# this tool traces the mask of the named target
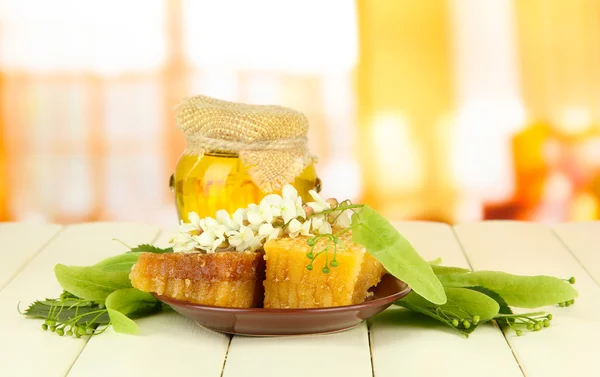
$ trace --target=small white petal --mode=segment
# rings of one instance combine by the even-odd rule
[[[284,223],[287,223],[298,216],[296,209],[295,203],[291,200],[289,199],[285,199],[287,200],[284,200],[281,213]]]
[[[199,216],[196,212],[189,212],[188,215],[189,222],[197,227],[199,227],[200,220],[201,220]]]
[[[202,247],[208,247],[212,246],[213,241],[214,242],[215,238],[213,234],[209,232],[203,232],[202,234],[198,236],[194,236],[194,240]]]
[[[350,215],[347,210],[343,212],[343,213],[338,216],[335,222],[335,225],[342,228],[346,228],[350,226],[351,224],[351,219]]]
[[[273,232],[274,228],[270,223],[267,223],[260,225],[258,232],[259,235],[262,236],[267,236],[271,234]]]
[[[244,228],[240,229],[240,234],[241,232],[244,242],[245,242],[249,244],[255,236],[253,231],[249,228],[247,227],[242,227]]]
[[[292,219],[294,220],[291,220],[287,228],[288,232],[291,233],[296,233],[300,231],[302,227],[302,223],[301,223],[296,219]]]
[[[308,236],[312,237],[313,236],[310,232],[311,226],[311,220],[306,220],[302,225],[301,229],[300,230],[300,234],[304,236]]]
[[[313,209],[315,213],[319,213],[329,209],[331,208],[327,202],[326,205],[321,204],[323,203],[315,202],[308,202],[307,205]]]
[[[234,212],[232,216],[235,227],[232,229],[237,230],[239,230],[240,226],[242,226],[244,221],[246,218],[246,213],[244,209],[240,208]]]
[[[321,215],[319,216],[315,216],[311,218],[312,222],[312,228],[313,230],[317,230],[323,224],[324,220],[323,216]]]
[[[306,213],[303,207],[302,197],[298,197],[295,202],[295,204],[297,216],[301,217],[304,219],[306,219]]]
[[[288,199],[289,200],[295,201],[298,196],[298,192],[297,191],[292,185],[288,184],[287,184],[283,187],[282,192],[282,196],[284,200]]]
[[[332,233],[332,229],[330,224],[328,222],[324,221],[318,230],[319,234],[330,234]]]
[[[281,206],[282,201],[282,197],[276,194],[270,194],[268,195],[267,195],[261,200],[260,205],[279,206]]]
[[[259,210],[253,210],[247,212],[247,216],[248,220],[249,223],[255,225],[259,225],[263,223],[264,221]]]
[[[268,237],[267,240],[269,241],[275,239],[276,239],[280,236],[281,230],[281,228],[275,228]]]
[[[267,204],[263,205],[261,202],[260,210],[260,214],[263,220],[268,223],[272,223],[274,218],[274,215],[271,206]]]

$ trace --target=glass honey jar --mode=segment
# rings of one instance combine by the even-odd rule
[[[226,209],[230,214],[239,208],[245,208],[251,203],[258,203],[268,193],[262,192],[249,175],[248,170],[240,160],[238,153],[223,151],[209,151],[202,156],[192,155],[185,155],[181,156],[172,179],[172,188],[174,192],[178,217],[185,222],[189,221],[187,214],[195,211],[201,218],[209,216],[214,218],[217,210]],[[309,190],[315,190],[320,191],[320,182],[316,175],[315,167],[312,163],[291,183],[305,202],[310,200]],[[281,194],[280,189],[272,193]]]
[[[186,150],[180,158],[172,175],[170,184],[175,196],[176,211],[180,221],[189,222],[188,213],[195,212],[201,217],[215,217],[217,210],[224,209],[231,213],[252,203],[259,203],[264,196],[271,193],[280,194],[283,184],[292,184],[305,202],[311,200],[309,190],[320,191],[320,181],[317,176],[313,157],[309,153],[306,145],[307,121],[303,115],[293,110],[277,106],[251,105],[224,101],[204,96],[195,96],[187,100],[180,108],[176,122],[186,135]]]

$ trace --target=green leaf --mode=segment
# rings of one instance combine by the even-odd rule
[[[428,262],[429,264],[433,266],[434,265],[440,265],[442,263],[442,259],[443,258],[439,257],[434,260]]]
[[[473,331],[481,324],[492,319],[498,314],[499,306],[493,299],[482,293],[472,290],[464,288],[446,288],[445,291],[447,298],[447,302],[442,305],[437,305],[428,301],[414,292],[412,292],[404,298],[395,302],[395,304],[426,315],[439,321],[447,325],[457,331],[465,335],[469,334]],[[476,314],[480,317],[479,323],[475,324],[470,322],[470,328],[465,328],[460,321],[458,327],[453,326],[452,320],[472,319]]]
[[[141,254],[141,252],[128,252],[115,256],[107,258],[96,264],[92,266],[103,271],[108,272],[121,272],[125,271],[129,273]]]
[[[431,266],[433,271],[436,275],[453,274],[467,273],[471,272],[471,270],[457,267],[441,266],[437,265],[433,265]]]
[[[149,293],[143,292],[133,288],[129,288],[116,291],[110,294],[106,299],[106,308],[114,310],[133,318],[145,316],[161,311],[162,307],[161,302],[156,299]]]
[[[536,276],[522,276],[509,274],[504,272],[490,271],[479,271],[466,274],[448,274],[439,276],[440,281],[447,287],[459,287],[482,286],[495,292],[503,298],[508,305],[523,308],[534,308],[561,303],[576,298],[578,294],[574,287],[568,281],[553,277],[540,275]]]
[[[513,314],[513,312],[504,299],[497,293],[491,290],[481,286],[474,286],[472,287],[467,287],[467,289],[475,290],[488,296],[493,299],[498,303],[499,307],[499,314]]]
[[[66,266],[58,263],[54,269],[57,280],[63,289],[83,299],[100,301],[106,299],[113,291],[132,287],[129,278],[129,271],[104,271],[102,268],[90,267]]]
[[[111,320],[111,324],[115,331],[119,333],[132,334],[136,334],[139,332],[139,328],[137,324],[133,320],[129,318],[125,315],[118,311],[111,309],[107,308],[108,314]]]
[[[434,273],[430,265],[419,255],[411,244],[384,217],[368,206],[364,206],[352,216],[353,234],[353,241],[364,246],[386,269],[389,273],[408,284],[412,290],[433,303],[442,304],[446,302],[446,296],[442,285]]]
[[[446,287],[445,289],[448,299],[447,303],[440,306],[444,312],[460,318],[471,318],[476,315],[480,316],[480,323],[488,321],[495,317],[499,312],[499,305],[496,301],[485,294],[477,291],[465,288],[456,288]]]
[[[467,337],[471,332],[475,330],[476,326],[473,326],[468,329],[461,327],[454,327],[452,324],[451,319],[448,319],[439,314],[440,312],[436,309],[438,306],[426,300],[414,292],[411,292],[404,298],[395,302],[395,305],[401,306],[405,308],[432,318],[445,324],[451,328]]]
[[[74,325],[88,323],[101,325],[108,324],[109,320],[107,313],[102,313],[98,316],[99,307],[97,304],[93,304],[89,302],[82,303],[78,300],[70,300],[61,301],[57,300],[34,301],[23,314],[31,318],[46,319],[51,317],[60,322],[66,322],[79,315],[83,315]]]
[[[141,244],[131,249],[130,252],[141,252],[160,253],[158,254],[165,253],[172,253],[173,251],[172,247],[164,248],[160,248],[156,246],[149,244]]]

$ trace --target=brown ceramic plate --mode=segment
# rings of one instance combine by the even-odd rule
[[[305,309],[280,309],[219,307],[202,305],[177,300],[154,294],[156,298],[173,308],[177,312],[195,321],[202,326],[220,332],[239,335],[260,336],[278,336],[329,333],[346,330],[356,326],[365,320],[381,312],[390,306],[395,301],[407,295],[411,291],[407,284],[390,275],[386,275],[378,285],[372,290],[373,294],[368,300],[360,304],[336,307]]]

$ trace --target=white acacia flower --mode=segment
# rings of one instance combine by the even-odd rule
[[[307,202],[306,204],[313,209],[315,213],[319,213],[329,209],[331,208],[330,204],[325,201],[325,199],[320,196],[316,191],[310,189],[309,193],[315,201],[316,202]]]
[[[282,194],[283,198],[281,206],[281,215],[285,224],[286,223],[295,218],[300,217],[304,219],[306,218],[306,214],[303,208],[302,198],[298,196],[297,190],[292,186],[288,184],[284,186],[282,190]]]
[[[258,234],[261,238],[262,239],[266,238],[267,240],[271,240],[276,238],[279,236],[281,228],[275,228],[269,223],[265,223],[261,225],[260,226],[258,230]]]
[[[245,209],[239,208],[233,213],[232,218],[235,225],[234,230],[239,230],[242,225],[243,225],[245,220],[247,220],[246,213]]]
[[[352,211],[347,210],[345,211],[344,211],[337,217],[335,221],[335,225],[342,228],[346,228],[350,226],[352,221],[351,218]]]
[[[198,244],[190,234],[186,232],[181,232],[176,235],[171,241],[172,246],[174,252],[180,252],[187,253],[195,251]]]
[[[201,250],[209,251],[213,249],[213,244],[216,240],[216,238],[212,232],[205,231],[201,234],[196,236],[192,236],[197,243],[199,248],[203,249]]]
[[[286,229],[288,233],[291,238],[295,238],[299,233],[302,227],[302,223],[301,223],[296,219],[292,219],[294,220],[291,220]]]
[[[185,223],[181,220],[179,228],[181,232],[185,232],[188,233],[192,231],[195,231],[201,228],[200,223],[201,225],[201,220],[199,216],[196,212],[189,212],[188,215],[189,222]]]
[[[216,220],[219,224],[224,226],[229,230],[237,230],[241,224],[237,224],[231,217],[227,211],[223,209],[216,211]]]
[[[231,246],[235,247],[237,251],[243,251],[249,249],[250,251],[254,251],[262,246],[260,236],[255,235],[251,228],[245,226],[241,226],[239,231],[229,231],[227,235],[228,235],[228,241]]]
[[[291,238],[296,238],[300,233],[300,235],[312,237],[314,235],[310,233],[311,225],[311,220],[307,220],[302,223],[296,219],[293,219],[289,224],[286,230],[288,234]]]
[[[323,215],[319,215],[321,216],[315,216],[311,218],[312,222],[312,230],[313,230],[320,234],[331,234],[332,232],[331,223],[327,222]]]
[[[271,213],[276,217],[281,216],[281,212],[280,208],[281,208],[283,202],[283,198],[280,196],[276,194],[268,194],[261,200],[260,204],[261,208],[262,206],[266,206],[268,205],[271,209]]]

